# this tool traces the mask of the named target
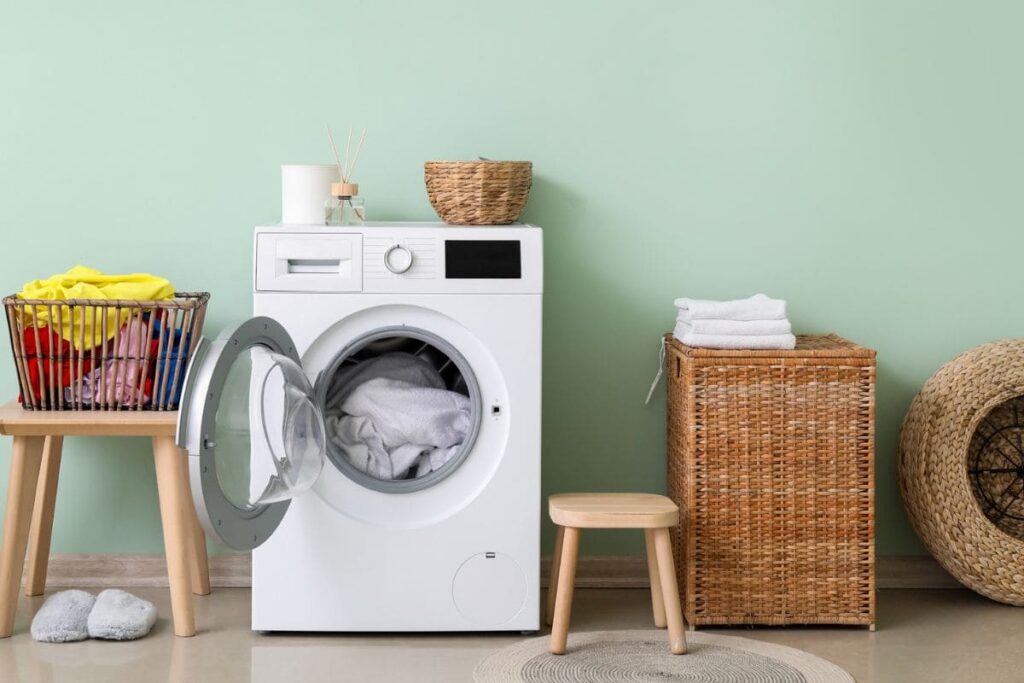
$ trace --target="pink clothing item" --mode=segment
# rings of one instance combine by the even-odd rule
[[[150,332],[148,324],[138,318],[133,318],[130,323],[119,330],[116,341],[117,358],[126,360],[108,361],[106,367],[107,385],[100,390],[106,389],[106,398],[108,403],[117,402],[125,406],[133,406],[137,398],[140,381],[145,380],[142,376],[143,359],[149,347]],[[142,396],[143,403],[148,402],[149,396]]]
[[[126,407],[134,406],[139,396],[140,381],[142,383],[142,404],[149,403],[151,386],[143,375],[144,356],[150,349],[150,332],[148,324],[138,318],[133,318],[130,322],[118,330],[114,344],[116,359],[109,359],[101,368],[97,368],[83,378],[81,394],[83,402],[93,402],[94,396],[106,404],[119,404]],[[72,396],[72,387],[66,387],[65,392],[66,397]],[[151,353],[150,367],[156,362]]]

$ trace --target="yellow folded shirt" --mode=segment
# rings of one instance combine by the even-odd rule
[[[97,270],[83,266],[75,266],[65,273],[52,276],[48,279],[29,281],[17,295],[21,299],[61,300],[82,299],[165,300],[173,297],[175,289],[168,280],[153,275],[141,273],[122,275],[107,275]],[[69,315],[67,306],[57,311],[59,317],[57,325],[51,324],[50,308],[43,306],[35,306],[35,315],[38,322],[59,330],[61,337],[71,342],[77,350],[86,350],[103,343],[117,335],[119,310],[112,308],[105,311],[107,322],[105,339],[102,331],[102,320],[97,320],[94,309],[81,307],[73,309],[74,315]],[[84,336],[81,332],[84,323]]]

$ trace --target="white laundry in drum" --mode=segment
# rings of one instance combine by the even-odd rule
[[[408,353],[390,353],[371,359],[338,374],[329,393],[328,412],[325,420],[330,438],[354,467],[378,479],[389,480],[423,476],[440,468],[451,458],[467,436],[471,423],[469,398],[463,394],[448,390],[440,373],[424,359]]]

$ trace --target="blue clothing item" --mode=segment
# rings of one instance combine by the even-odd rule
[[[179,329],[173,329],[173,343],[170,339],[171,335],[163,333],[161,320],[155,316],[152,324],[153,332],[153,338],[160,342],[162,337],[162,349],[158,352],[155,360],[154,395],[151,401],[152,405],[163,405],[170,409],[175,409],[180,401],[190,343],[190,335]],[[157,392],[156,387],[164,377],[166,367],[166,384]]]

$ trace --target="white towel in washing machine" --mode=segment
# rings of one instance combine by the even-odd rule
[[[466,437],[470,428],[470,402],[466,396],[449,390],[421,386],[407,381],[385,378],[377,378],[363,382],[351,392],[341,405],[341,414],[329,416],[326,420],[330,437],[356,468],[380,479],[403,479],[415,465],[415,476],[421,476],[440,467],[449,460]]]
[[[325,404],[325,412],[329,414],[336,413],[351,394],[367,381],[379,378],[405,381],[418,386],[443,389],[446,384],[436,369],[424,358],[406,352],[391,352],[351,365],[345,365],[335,373],[328,389]]]

